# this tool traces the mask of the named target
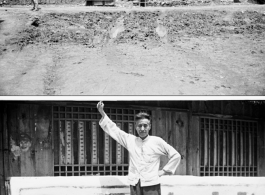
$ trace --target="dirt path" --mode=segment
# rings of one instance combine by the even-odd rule
[[[229,6],[185,7],[175,8],[137,8],[133,9],[93,7],[43,7],[40,12],[31,12],[24,7],[0,8],[0,95],[7,95],[265,95],[265,45],[264,34],[257,30],[265,27],[265,6],[249,5],[231,5]],[[211,16],[217,11],[222,14],[220,24],[213,27],[209,26],[209,35],[200,35],[207,33],[207,29],[203,31],[198,31],[201,20],[191,21],[186,24],[195,26],[185,30],[185,13],[198,14],[203,18],[206,10]],[[84,13],[96,11],[107,12],[112,11],[116,14],[89,16]],[[243,21],[239,20],[234,22],[233,13],[248,12]],[[38,28],[28,24],[35,17],[41,18],[42,22]],[[179,15],[174,12],[184,12],[182,22],[175,25]],[[248,30],[253,27],[253,33],[233,33],[237,30]],[[246,27],[242,28],[235,27],[237,21],[243,22]],[[257,24],[252,23],[257,14],[260,17]],[[156,14],[155,10],[159,10],[159,14],[152,17],[152,14]],[[55,14],[47,18],[46,15],[51,13]],[[67,13],[76,16],[61,15]],[[88,28],[89,23],[90,19],[92,26]],[[136,15],[139,11],[145,13]],[[222,29],[217,32],[214,28],[218,29]],[[142,23],[147,19],[148,23]],[[95,21],[101,21],[97,25]],[[92,33],[91,29],[96,29]]]

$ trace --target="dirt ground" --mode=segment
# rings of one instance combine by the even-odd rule
[[[234,4],[222,6],[218,5],[166,8],[149,7],[145,8],[90,7],[80,6],[43,6],[39,12],[32,12],[29,6],[0,7],[0,95],[265,95],[265,5]]]

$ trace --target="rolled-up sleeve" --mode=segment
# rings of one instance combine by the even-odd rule
[[[106,114],[100,121],[99,124],[104,131],[120,144],[124,147],[127,148],[128,144],[129,137],[130,135],[123,131],[112,121],[111,120]]]

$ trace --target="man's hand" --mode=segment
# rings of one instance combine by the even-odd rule
[[[99,103],[98,101],[97,108],[98,110],[102,116],[103,118],[105,116],[104,107],[104,105],[102,101],[100,101]]]
[[[163,170],[159,170],[158,175],[160,177],[167,174],[166,173],[164,170]]]

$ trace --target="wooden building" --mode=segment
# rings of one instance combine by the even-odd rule
[[[128,152],[111,138],[103,132],[98,123],[101,117],[96,108],[96,102],[81,102],[71,101],[67,102],[45,101],[11,102],[3,101],[0,104],[1,111],[0,120],[0,176],[1,194],[6,193],[5,181],[8,177],[17,176],[73,176],[96,175],[128,175]],[[140,111],[147,111],[152,117],[152,127],[151,134],[161,137],[175,148],[182,156],[181,163],[175,174],[180,175],[209,176],[265,176],[265,107],[264,102],[244,101],[112,101],[104,102],[106,113],[127,133],[136,134],[134,127],[134,115]],[[167,158],[161,158],[161,168],[165,165]]]

